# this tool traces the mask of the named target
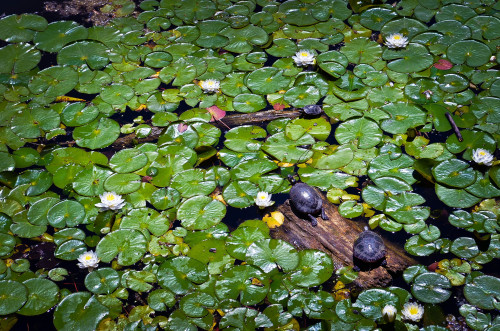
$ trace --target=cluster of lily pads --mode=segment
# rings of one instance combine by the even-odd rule
[[[500,257],[500,187],[500,163],[496,160],[500,134],[500,83],[497,54],[500,43],[500,4],[492,0],[411,0],[373,5],[370,1],[314,0],[217,0],[144,0],[136,10],[133,1],[114,0],[102,10],[115,12],[116,17],[105,26],[85,27],[73,21],[50,22],[34,13],[0,18],[0,183],[0,325],[10,328],[20,316],[41,315],[54,307],[54,326],[61,330],[88,329],[220,329],[332,329],[371,330],[391,322],[400,330],[447,330],[439,303],[450,304],[452,291],[464,291],[459,311],[471,328],[491,331],[500,328],[500,279],[479,270]],[[345,286],[358,276],[350,267],[335,270],[330,256],[318,250],[297,250],[288,242],[270,238],[268,223],[251,219],[230,230],[225,219],[227,208],[272,208],[271,194],[289,191],[288,175],[296,173],[306,183],[327,192],[328,201],[339,205],[340,215],[390,232],[403,231],[409,234],[404,248],[410,255],[434,257],[436,264],[410,266],[403,275],[409,289],[394,287],[364,290],[354,297]],[[264,126],[242,125],[226,130],[223,117],[231,112],[251,113],[272,109],[282,111],[319,104],[326,115],[272,120]],[[447,226],[465,229],[458,238],[443,238],[426,200],[435,196],[450,209]],[[425,198],[416,190],[424,185],[435,187]],[[263,218],[279,220],[279,212]]]

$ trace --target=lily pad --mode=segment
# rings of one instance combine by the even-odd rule
[[[326,253],[315,250],[303,250],[299,252],[299,263],[295,271],[291,272],[290,277],[290,281],[295,285],[303,287],[308,287],[320,285],[331,277],[333,270],[333,263],[330,257]]]
[[[390,104],[380,107],[390,115],[390,119],[383,120],[381,123],[381,128],[385,131],[394,134],[401,134],[406,132],[409,128],[413,128],[425,124],[426,114],[421,109],[416,106],[400,102],[392,104]]]
[[[49,52],[58,52],[66,45],[74,41],[87,38],[88,33],[86,28],[73,21],[57,21],[49,24],[45,30],[35,33],[34,40],[35,44],[38,49]]]
[[[101,118],[101,119],[93,121],[82,126],[75,128],[73,132],[73,138],[75,139],[78,146],[85,147],[91,149],[98,149],[106,147],[112,144],[118,137],[120,133],[120,126],[116,121],[106,118]]]
[[[238,299],[244,305],[254,305],[262,301],[267,295],[269,288],[269,283],[266,279],[266,275],[258,269],[250,265],[237,265],[221,274],[215,285],[215,293],[219,299]]]
[[[267,274],[268,274],[274,271],[281,270],[286,273],[293,270],[297,267],[299,260],[299,255],[293,246],[281,240],[271,239],[264,239],[256,242],[249,246],[246,253],[246,259],[249,263],[258,267]]]
[[[49,224],[56,228],[71,227],[77,226],[83,222],[85,218],[85,210],[83,206],[78,202],[73,200],[64,200],[57,203],[48,210],[47,217]]]
[[[439,199],[443,202],[450,207],[461,208],[466,208],[471,207],[481,201],[481,198],[475,196],[469,193],[463,189],[458,189],[448,188],[442,185],[436,183],[435,190],[436,188],[436,193]]]
[[[382,59],[391,61],[387,65],[388,68],[396,72],[405,73],[418,72],[429,68],[433,63],[433,56],[429,52],[425,46],[411,42],[406,49],[400,50],[386,49],[382,55]]]
[[[284,132],[280,132],[275,134],[268,138],[262,148],[266,152],[282,162],[293,163],[303,162],[312,156],[312,151],[303,148],[299,146],[314,144],[315,140],[310,134],[306,133],[296,140],[292,140],[286,136]]]
[[[102,43],[94,41],[78,41],[62,48],[57,55],[57,62],[61,65],[80,65],[87,64],[92,69],[100,69],[104,67],[108,64],[109,60],[107,53],[108,48]]]
[[[137,191],[140,187],[141,183],[141,179],[139,175],[132,173],[124,173],[126,174],[115,173],[107,178],[104,183],[104,189],[109,192],[114,192],[118,194],[126,194],[131,193]]]
[[[22,308],[17,312],[22,315],[31,316],[42,314],[57,304],[59,300],[59,288],[55,283],[47,279],[41,278],[33,278],[25,281],[23,283],[28,290],[28,299]]]
[[[335,131],[335,137],[339,143],[344,144],[352,142],[362,149],[371,148],[377,145],[382,140],[382,131],[379,127],[376,122],[366,118],[358,118],[342,122]]]
[[[22,43],[17,44],[10,44],[4,47],[0,48],[0,56],[3,60],[0,64],[0,73],[4,73],[9,74],[26,72],[32,69],[39,63],[41,59],[41,55],[39,51],[30,44]]]
[[[464,290],[464,294],[467,300],[472,304],[482,309],[498,309],[498,300],[500,297],[500,280],[495,277],[487,275],[484,275],[473,278],[472,282],[465,285]]]
[[[110,158],[109,164],[110,168],[114,171],[118,173],[126,173],[135,171],[142,168],[147,164],[148,160],[147,156],[139,150],[135,149],[125,149],[119,151]]]
[[[48,24],[47,20],[41,16],[33,14],[24,14],[22,15],[11,15],[3,17],[0,21],[0,39],[10,43],[26,42],[31,41],[37,31],[42,31],[46,29]]]
[[[449,46],[447,50],[447,56],[449,60],[456,64],[462,64],[464,63],[472,67],[477,67],[482,65],[488,62],[491,56],[491,51],[488,46],[487,46],[481,42],[473,40],[461,40]]]
[[[340,52],[344,54],[348,59],[350,63],[356,63],[354,64],[365,63],[369,64],[378,60],[382,54],[382,50],[379,44],[375,42],[363,37],[359,37],[352,40],[340,49]]]
[[[219,201],[206,196],[195,196],[184,201],[179,207],[177,214],[178,220],[179,218],[185,228],[195,230],[201,230],[210,228],[220,222],[225,215],[226,211],[225,205]]]
[[[445,276],[435,273],[426,272],[418,275],[413,281],[412,288],[412,293],[415,297],[417,299],[423,302],[428,303],[435,304],[444,302],[449,299],[451,295],[451,291],[449,290],[452,286],[449,280]]]
[[[158,269],[158,281],[160,285],[178,295],[185,294],[195,286],[195,284],[200,284],[208,280],[209,276],[206,266],[201,262],[195,259],[185,256],[179,256],[162,263]]]
[[[267,104],[266,100],[260,95],[247,93],[243,93],[237,95],[233,100],[233,106],[235,110],[241,112],[246,113],[250,113],[258,111],[265,108]]]
[[[117,261],[120,265],[125,266],[133,265],[142,258],[147,249],[147,241],[143,234],[140,231],[131,229],[119,229],[108,234],[100,241],[96,248],[96,254],[102,262],[109,263],[117,256]]]
[[[96,297],[91,295],[91,293],[82,291],[67,295],[57,306],[54,313],[54,326],[59,330],[84,329],[91,330],[96,329],[100,321],[109,315],[109,309],[98,301]]]
[[[283,71],[273,67],[264,67],[266,68],[261,68],[254,71],[248,75],[246,80],[246,84],[249,89],[256,94],[264,95],[273,93],[286,88],[289,84],[291,80],[290,78],[283,75]]]

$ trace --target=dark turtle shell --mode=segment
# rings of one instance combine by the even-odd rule
[[[353,256],[363,262],[368,263],[373,263],[384,258],[386,254],[385,246],[383,240],[379,235],[374,232],[369,230],[366,230],[361,233],[357,239],[354,244],[353,251]]]
[[[314,116],[316,115],[320,115],[323,111],[320,105],[306,105],[303,109],[303,110],[305,114]]]
[[[304,183],[295,183],[290,190],[290,199],[292,204],[295,209],[301,213],[306,214],[315,214],[319,213],[322,209],[322,199],[314,189],[310,186]]]

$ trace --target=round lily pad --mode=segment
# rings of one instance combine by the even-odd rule
[[[54,314],[54,326],[59,330],[84,329],[91,330],[96,329],[100,321],[109,315],[109,308],[108,308],[100,303],[95,296],[88,292],[83,291],[69,294],[58,304]]]
[[[50,225],[57,228],[62,228],[66,226],[73,227],[80,224],[85,218],[85,210],[83,206],[77,201],[71,200],[65,200],[57,203],[48,210],[47,217]]]
[[[140,188],[141,184],[141,179],[139,175],[132,173],[124,173],[126,174],[115,173],[107,178],[104,183],[104,189],[109,192],[114,192],[118,194],[126,194],[131,193],[136,191]]]
[[[200,284],[208,280],[209,276],[206,266],[201,262],[193,258],[185,256],[180,256],[168,260],[160,265],[158,272],[158,281],[160,285],[178,295],[185,294],[195,286],[195,284]]]
[[[443,184],[454,187],[464,188],[474,183],[476,179],[476,174],[474,170],[470,168],[468,163],[457,159],[450,159],[442,162],[435,166],[432,171],[434,176],[437,181]]]
[[[449,60],[456,64],[462,64],[464,63],[472,67],[477,67],[482,65],[488,62],[491,56],[491,51],[488,46],[487,46],[481,42],[474,40],[461,40],[449,46],[447,50],[447,56]]]
[[[479,254],[480,252],[473,238],[465,237],[459,237],[453,241],[450,247],[450,252],[451,252],[460,258],[465,259],[469,259],[473,258]]]
[[[188,199],[181,204],[177,212],[177,216],[181,221],[185,228],[195,230],[201,230],[209,228],[220,222],[225,215],[226,211],[225,205],[219,201],[206,196],[195,196],[189,199]]]
[[[180,193],[176,189],[169,187],[165,188],[161,188],[156,190],[151,196],[151,202],[156,209],[163,210],[171,208],[175,206],[179,203],[181,197]]]
[[[345,44],[340,50],[348,59],[350,63],[356,63],[354,64],[365,63],[370,64],[380,59],[382,52],[380,45],[373,41],[363,37],[358,37]]]
[[[409,128],[413,128],[425,124],[426,117],[426,113],[422,111],[418,106],[412,105],[400,102],[386,105],[381,108],[385,111],[390,115],[390,119],[383,120],[381,123],[381,128],[385,131],[394,134],[401,134],[406,132]]]
[[[120,133],[120,126],[116,121],[106,118],[101,118],[101,119],[93,121],[82,126],[76,127],[73,132],[73,136],[78,146],[85,147],[91,149],[97,149],[106,147],[112,144],[118,137]]]
[[[14,237],[8,234],[2,233],[0,233],[0,256],[5,256],[9,254],[13,249],[16,244],[16,241]]]
[[[108,48],[102,43],[95,41],[78,41],[62,48],[57,55],[57,63],[63,65],[80,65],[87,64],[92,69],[100,69],[107,65],[109,59],[107,54]]]
[[[97,166],[93,166],[93,167],[85,169],[79,172],[76,176],[72,182],[73,189],[79,194],[85,196],[96,196],[100,195],[104,193],[104,184],[107,178],[111,176],[113,172],[107,169]]]
[[[411,42],[406,48],[402,50],[386,49],[383,54],[382,59],[391,61],[387,65],[388,68],[396,72],[405,73],[418,72],[429,68],[433,63],[433,56],[429,52],[425,46]]]
[[[481,275],[473,278],[472,282],[465,285],[464,290],[464,294],[467,300],[472,304],[480,308],[485,309],[498,309],[498,300],[500,297],[500,280],[495,277],[487,275]]]
[[[258,267],[266,273],[268,274],[274,271],[281,270],[286,273],[296,268],[299,261],[299,255],[293,246],[281,240],[271,239],[264,239],[256,242],[249,246],[246,253],[246,259],[249,263]]]
[[[296,86],[290,89],[285,93],[284,98],[285,101],[295,107],[301,108],[309,105],[316,104],[319,100],[321,96],[319,91],[316,87],[307,85],[302,85],[300,86]]]
[[[190,293],[182,297],[179,303],[180,308],[187,316],[194,317],[202,317],[208,314],[209,312],[206,308],[211,308],[215,306],[216,301],[214,297],[208,293],[198,292]]]
[[[74,127],[83,125],[88,123],[94,120],[99,114],[99,109],[95,106],[88,106],[82,102],[77,102],[69,104],[64,108],[61,114],[61,120],[65,125]]]
[[[268,138],[266,142],[262,147],[264,151],[282,162],[293,163],[303,162],[309,159],[313,153],[309,150],[301,147],[301,146],[308,145],[315,143],[314,138],[310,134],[306,133],[296,140],[293,140],[287,137],[283,131],[275,134]]]
[[[481,201],[481,198],[475,196],[469,193],[463,189],[455,189],[444,186],[436,183],[435,187],[438,198],[450,207],[461,208],[466,208],[471,207]]]
[[[435,304],[443,302],[449,299],[451,295],[451,290],[450,292],[451,285],[450,281],[444,276],[437,273],[433,273],[427,272],[418,275],[413,281],[412,288],[412,293],[415,297],[417,299],[423,302]]]
[[[280,90],[284,89],[288,86],[290,82],[290,78],[283,75],[283,71],[273,67],[264,67],[266,68],[261,68],[254,71],[248,75],[246,80],[246,84],[249,89],[256,94],[264,95],[276,92]]]
[[[24,285],[16,281],[10,280],[0,280],[0,294],[2,298],[0,301],[0,315],[7,315],[15,312],[23,306],[27,300],[28,288]]]
[[[0,21],[0,39],[10,43],[26,42],[31,41],[36,31],[42,31],[46,29],[48,24],[47,20],[41,16],[33,14],[14,15],[5,16]]]
[[[77,40],[81,40],[86,38],[88,34],[86,28],[73,21],[56,21],[48,24],[47,28],[42,31],[35,34],[34,39],[35,44],[38,49],[49,52],[57,52],[61,50],[63,46]]]
[[[76,260],[79,256],[87,251],[87,247],[83,241],[74,239],[70,239],[61,243],[54,252],[54,256],[59,259],[65,260],[67,261]]]
[[[267,104],[266,100],[262,96],[254,94],[247,93],[243,93],[236,96],[233,100],[233,105],[234,109],[240,112],[247,113],[255,112],[265,108]]]
[[[255,267],[248,265],[237,265],[226,271],[220,276],[215,285],[215,293],[219,299],[238,299],[244,305],[253,305],[258,303],[265,298],[269,289],[269,284],[264,273]]]
[[[0,56],[3,60],[0,64],[0,73],[12,74],[13,73],[20,73],[28,71],[34,68],[41,60],[41,53],[30,44],[21,43],[19,44],[10,44],[4,47],[0,48]]]
[[[333,270],[333,263],[330,257],[326,253],[315,250],[303,250],[299,252],[299,263],[295,271],[291,271],[290,278],[291,282],[297,286],[306,287],[316,286],[321,284],[331,277]]]
[[[125,266],[133,265],[142,258],[147,249],[147,241],[143,234],[140,231],[131,229],[119,229],[108,234],[100,241],[96,248],[96,254],[102,262],[109,263],[117,256],[117,261],[120,265]]]
[[[59,300],[59,288],[55,283],[47,279],[41,278],[33,278],[25,281],[23,283],[28,290],[28,299],[22,308],[17,312],[22,315],[33,316],[42,314],[57,304]]]
[[[335,131],[335,137],[338,142],[342,144],[345,144],[349,142],[353,142],[361,149],[371,148],[377,145],[382,140],[382,131],[379,127],[376,122],[366,118],[358,118],[342,122]]]
[[[98,294],[110,294],[117,288],[120,283],[120,277],[117,271],[111,268],[100,268],[95,270],[88,274],[85,278],[85,285],[87,289],[93,293]]]
[[[52,185],[52,175],[47,171],[37,170],[33,169],[33,170],[30,169],[25,171],[17,177],[15,184],[17,186],[25,184],[30,184],[26,190],[25,194],[28,196],[36,196],[41,194],[49,189]]]
[[[135,149],[125,149],[119,151],[110,158],[109,165],[112,170],[118,173],[126,173],[135,171],[142,168],[147,164],[148,160],[147,156],[139,150]]]
[[[384,24],[397,16],[397,15],[393,10],[386,8],[374,7],[364,11],[362,13],[360,16],[360,24],[372,30],[380,31]]]

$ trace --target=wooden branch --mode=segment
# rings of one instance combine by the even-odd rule
[[[229,114],[220,120],[210,123],[222,130],[242,125],[260,124],[277,119],[284,118],[294,118],[299,117],[302,113],[297,109],[292,109],[290,110],[285,110],[281,111],[277,110],[267,110],[254,113],[239,113]],[[148,142],[155,142],[163,132],[163,128],[154,126],[152,126],[152,131],[148,137],[137,139],[135,133],[133,133],[120,137],[112,144],[112,148],[120,148],[118,149],[134,146],[132,145]]]
[[[277,209],[285,215],[285,221],[282,226],[271,230],[271,236],[276,239],[281,239],[287,241],[298,249],[317,249],[327,253],[331,256],[336,270],[345,266],[353,266],[353,245],[359,234],[363,230],[364,224],[343,218],[338,212],[336,207],[332,204],[321,194],[325,211],[330,220],[318,219],[318,225],[313,227],[310,221],[299,218],[292,210],[288,200]],[[406,254],[404,249],[384,238],[387,251],[386,259],[387,265],[377,267],[368,271],[360,271],[358,277],[355,281],[355,285],[360,288],[384,287],[390,284],[392,280],[392,274],[400,273],[409,266],[417,264],[416,260]]]

